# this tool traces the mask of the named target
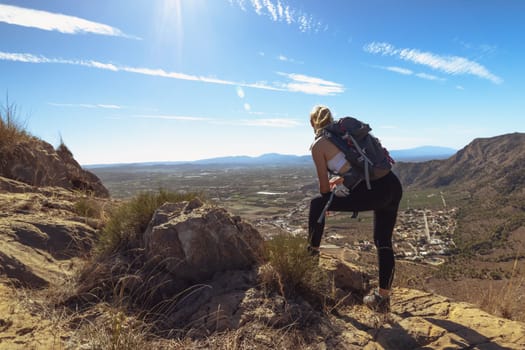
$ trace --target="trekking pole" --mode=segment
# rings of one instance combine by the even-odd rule
[[[322,212],[317,222],[318,223],[320,224],[323,220],[327,211],[333,200],[334,196],[334,192],[332,191],[328,201],[324,207]]]

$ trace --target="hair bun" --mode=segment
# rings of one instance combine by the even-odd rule
[[[330,110],[327,106],[317,105],[312,110],[310,114],[310,121],[312,126],[316,132],[332,122],[333,122],[333,118]]]

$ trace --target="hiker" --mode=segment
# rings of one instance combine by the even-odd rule
[[[332,189],[338,191],[344,178],[344,174],[349,172],[351,166],[344,154],[326,135],[325,128],[334,122],[331,112],[326,106],[315,106],[310,115],[310,121],[315,133],[315,139],[310,149],[318,177],[320,194],[311,200],[309,214],[309,243],[308,250],[314,256],[319,256],[319,248],[325,224],[324,214],[327,209],[333,211],[354,212],[374,210],[373,239],[377,249],[379,270],[379,288],[369,295],[364,297],[363,302],[372,309],[384,312],[389,311],[390,303],[390,291],[393,279],[395,266],[394,254],[392,244],[392,236],[397,216],[398,207],[402,196],[402,187],[396,175],[388,169],[382,169],[371,177],[369,182],[361,181],[352,189],[333,194]],[[341,175],[330,179],[330,173]]]

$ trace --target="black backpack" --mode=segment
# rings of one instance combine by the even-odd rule
[[[324,128],[324,136],[339,148],[344,153],[346,160],[351,164],[351,168],[346,174],[338,174],[344,177],[344,185],[351,190],[357,186],[362,180],[366,181],[367,188],[371,189],[370,180],[378,177],[377,173],[381,170],[390,170],[394,161],[390,156],[388,150],[381,145],[379,140],[370,133],[371,129],[369,125],[358,120],[352,117],[344,117],[335,121]]]

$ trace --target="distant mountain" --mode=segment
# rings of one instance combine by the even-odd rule
[[[209,164],[232,164],[243,165],[241,164],[251,165],[258,164],[256,165],[287,164],[302,164],[311,163],[311,156],[307,155],[308,156],[287,155],[275,153],[268,153],[257,157],[243,156],[236,156],[213,158],[194,161],[189,163],[202,165]]]
[[[395,165],[394,169],[401,179],[405,186],[430,187],[439,187],[451,185],[460,185],[466,188],[478,188],[489,187],[501,193],[508,193],[518,190],[524,191],[525,187],[525,133],[513,133],[489,138],[478,138],[452,156],[444,160],[437,160],[415,163],[406,163],[400,162]]]
[[[212,165],[247,166],[260,165],[264,166],[273,165],[277,166],[306,165],[312,165],[312,160],[310,155],[290,155],[274,153],[268,153],[257,157],[245,156],[232,156],[220,157],[190,161],[164,161],[152,162],[109,164],[98,164],[86,165],[83,167],[92,169],[114,167],[139,167],[186,165]],[[433,159],[444,159],[453,155],[456,151],[455,149],[443,147],[431,146],[423,146],[411,149],[389,151],[391,155],[396,161],[423,161]]]

